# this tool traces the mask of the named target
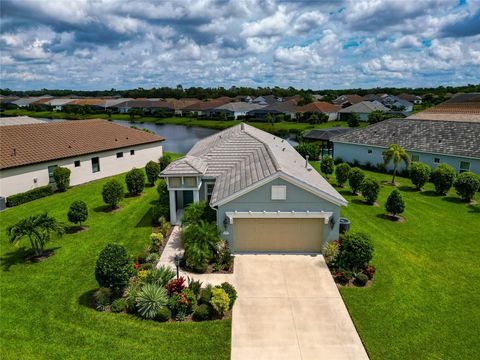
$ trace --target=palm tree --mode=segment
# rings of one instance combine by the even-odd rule
[[[28,217],[21,220],[15,224],[8,227],[7,229],[7,233],[10,243],[16,245],[23,237],[28,237],[32,248],[37,256],[43,255],[45,244],[50,240],[51,232],[53,232],[60,237],[65,233],[65,226],[54,218],[49,216],[45,211],[45,213]]]
[[[384,165],[386,168],[390,161],[393,161],[393,173],[392,184],[395,185],[395,178],[398,167],[403,160],[407,167],[410,162],[409,156],[403,148],[398,145],[394,144],[390,144],[388,149],[383,152]]]

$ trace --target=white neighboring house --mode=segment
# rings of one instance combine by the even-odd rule
[[[358,113],[360,121],[367,121],[369,114],[375,111],[387,112],[391,110],[378,101],[374,100],[375,101],[363,101],[359,103],[350,106],[342,109],[339,112],[340,116],[340,120],[346,120],[347,116],[351,113]]]
[[[231,102],[233,103],[228,103],[217,107],[212,110],[212,112],[218,112],[225,113],[229,115],[233,115],[236,120],[238,116],[246,116],[249,111],[261,109],[265,107],[265,105],[261,105],[252,103],[240,102]]]
[[[53,99],[46,103],[51,106],[52,106],[54,111],[62,111],[64,106],[71,102],[75,101],[75,99],[65,98],[55,98],[57,99]]]
[[[53,172],[56,166],[65,167],[71,169],[70,184],[76,185],[119,174],[130,170],[135,167],[142,168],[151,160],[157,161],[162,155],[162,145],[163,137],[142,131],[128,128],[103,120],[89,120],[70,121],[51,123],[4,126],[0,126],[0,136],[2,140],[0,150],[0,196],[5,197],[30,190],[37,187],[53,183]]]

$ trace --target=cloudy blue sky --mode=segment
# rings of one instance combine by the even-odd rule
[[[94,89],[171,86],[179,84],[185,86],[290,86],[313,89],[388,86],[423,86],[454,85],[480,82],[480,0],[335,0],[327,1],[235,0],[231,1],[211,0],[152,1],[142,0],[1,0],[0,72],[2,88],[23,89],[53,88]]]

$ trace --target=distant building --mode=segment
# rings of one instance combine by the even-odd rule
[[[58,166],[65,167],[71,170],[70,185],[76,185],[119,174],[135,168],[143,168],[149,160],[157,161],[162,155],[162,142],[164,138],[140,130],[136,130],[121,126],[105,120],[80,120],[74,121],[56,122],[9,126],[0,126],[0,136],[2,143],[0,150],[0,195],[5,197],[35,188],[53,183],[53,171]]]
[[[362,101],[354,105],[344,108],[339,111],[339,120],[346,120],[349,114],[354,113],[358,114],[361,121],[367,121],[369,114],[375,111],[387,112],[391,110],[390,109],[377,101]]]
[[[326,102],[318,101],[313,102],[305,105],[298,108],[297,111],[303,113],[308,116],[308,115],[318,113],[322,113],[327,115],[329,121],[337,120],[340,107],[331,104]]]
[[[338,97],[334,100],[331,102],[335,105],[338,105],[343,107],[347,107],[361,102],[364,100],[361,96],[354,94],[345,94],[347,95],[342,95]]]
[[[398,96],[399,98],[410,102],[414,104],[420,104],[422,103],[422,99],[421,97],[416,95],[408,94],[403,93]]]
[[[320,147],[321,151],[320,158],[323,158],[324,154],[335,158],[334,145],[332,139],[340,135],[346,134],[354,130],[354,128],[348,127],[334,127],[330,128],[325,128],[313,129],[308,131],[301,136],[305,142],[312,142],[317,143]]]
[[[249,111],[261,109],[265,107],[264,105],[254,104],[255,103],[237,102],[231,102],[212,109],[212,112],[217,113],[222,113],[233,116],[236,120],[238,116],[246,116]]]
[[[410,119],[424,119],[446,121],[478,122],[480,123],[480,93],[469,93],[467,94],[458,94],[450,99],[438,105],[417,113],[413,114],[408,117]]]
[[[31,124],[46,123],[44,122],[46,121],[27,116],[17,116],[13,117],[0,117],[0,126],[5,126],[22,125]]]

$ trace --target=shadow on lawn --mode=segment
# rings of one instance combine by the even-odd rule
[[[458,197],[449,197],[447,196],[442,198],[442,201],[446,201],[451,203],[464,204],[466,203],[460,198]]]
[[[78,299],[78,303],[79,305],[87,307],[91,309],[93,308],[93,296],[95,292],[98,289],[92,289],[82,294]]]
[[[480,205],[474,205],[471,204],[467,206],[469,207],[467,208],[471,209],[467,212],[474,213],[479,213],[480,215]]]
[[[436,192],[431,190],[426,190],[428,191],[423,191],[419,193],[423,196],[435,197],[439,196]]]
[[[27,264],[27,258],[33,256],[33,250],[29,248],[24,247],[20,247],[15,250],[5,254],[4,256],[0,258],[1,265],[3,271],[9,271],[11,266],[19,264]],[[44,249],[46,254],[50,253],[54,254],[55,250],[61,249],[59,247],[54,247],[56,248]],[[35,263],[34,261],[30,263]]]
[[[404,186],[399,186],[398,189],[403,192],[418,192],[418,191],[415,187],[409,186],[402,185]]]
[[[137,228],[150,227],[152,226],[153,210],[154,209],[150,208],[149,209],[144,215],[140,221],[139,221],[135,227]]]

